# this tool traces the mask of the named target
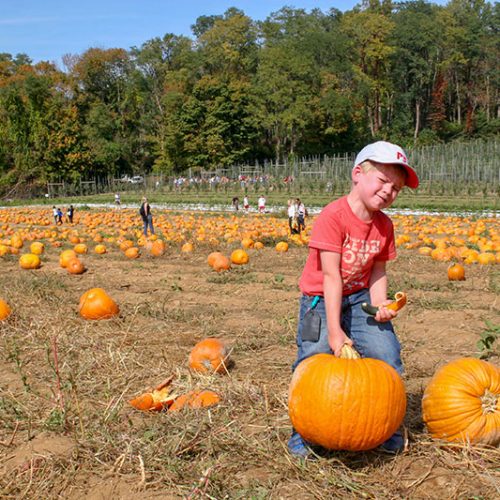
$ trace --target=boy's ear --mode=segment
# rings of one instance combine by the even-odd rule
[[[357,165],[352,169],[351,176],[353,182],[357,182],[359,179],[359,177],[362,173],[363,175],[363,169],[361,165]]]

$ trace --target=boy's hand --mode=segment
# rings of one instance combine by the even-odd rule
[[[394,301],[388,300],[386,300],[380,305],[378,310],[375,316],[374,317],[375,320],[379,322],[386,322],[391,320],[397,316],[397,311],[383,307],[385,306],[393,302]]]
[[[344,344],[349,344],[347,345],[353,346],[353,342],[352,341],[344,332],[342,337],[338,335],[333,338],[329,337],[329,344],[331,349],[336,357],[340,357],[341,351]]]

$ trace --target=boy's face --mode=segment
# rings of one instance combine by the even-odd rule
[[[368,209],[372,211],[381,210],[390,206],[396,198],[399,192],[405,186],[405,173],[398,165],[382,164],[371,162],[371,168],[366,169],[358,165],[353,171],[353,180],[355,184],[355,189],[359,194],[360,198]]]

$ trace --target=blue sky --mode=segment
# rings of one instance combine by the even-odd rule
[[[35,63],[44,60],[52,61],[61,66],[61,56],[68,53],[80,54],[90,47],[109,48],[120,47],[128,50],[131,46],[139,46],[148,40],[169,33],[192,36],[190,28],[199,16],[223,14],[226,9],[232,6],[239,8],[254,20],[262,20],[285,5],[296,8],[302,8],[309,12],[313,8],[318,8],[325,12],[334,7],[342,11],[349,10],[359,2],[352,0],[316,1],[302,0],[249,0],[245,1],[177,0],[0,0],[0,52],[6,52],[11,54],[26,53]]]

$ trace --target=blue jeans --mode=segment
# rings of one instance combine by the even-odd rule
[[[151,214],[144,218],[143,217],[143,222],[144,226],[143,231],[145,236],[147,236],[147,230],[149,226],[152,235],[153,233],[154,235],[154,229],[152,221],[152,216]]]
[[[342,298],[341,326],[348,337],[352,339],[355,348],[362,357],[369,357],[384,361],[393,367],[400,375],[403,371],[402,362],[400,356],[400,344],[396,336],[391,322],[379,323],[361,309],[361,303],[370,301],[368,289],[364,289]],[[313,297],[304,295],[300,298],[300,312],[297,339],[298,352],[296,361],[293,365],[293,371],[301,361],[315,354],[322,353],[332,353],[328,341],[327,324],[324,299],[322,296],[314,310],[321,316],[321,328],[319,338],[317,342],[302,340],[302,322],[305,314],[311,305]]]

